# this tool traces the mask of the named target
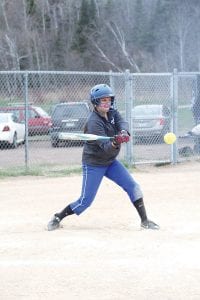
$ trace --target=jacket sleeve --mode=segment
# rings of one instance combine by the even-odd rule
[[[119,133],[122,130],[126,130],[130,136],[129,130],[129,126],[128,122],[124,120],[124,119],[118,111],[116,109],[114,117],[115,119],[116,127]]]

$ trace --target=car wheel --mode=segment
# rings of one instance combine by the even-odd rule
[[[79,147],[83,147],[84,145],[84,141],[78,141],[76,145]]]
[[[164,142],[163,137],[163,135],[161,134],[157,136],[156,135],[153,139],[153,141],[155,144],[159,144]]]
[[[170,127],[168,126],[166,127],[165,127],[160,136],[160,140],[163,144],[164,143],[164,139],[165,133],[166,135],[169,131],[170,133]]]
[[[15,149],[16,149],[18,145],[17,142],[17,134],[15,131],[13,138],[13,143],[11,145],[12,148]]]
[[[63,142],[62,141],[62,145],[65,147],[69,147],[72,146],[72,141],[67,140]]]
[[[51,144],[53,148],[54,147],[55,149],[55,147],[59,147],[59,141],[57,140],[51,140]]]
[[[197,142],[194,146],[193,150],[195,154],[200,154],[200,143],[198,144]]]
[[[24,136],[23,141],[22,140],[21,144],[24,145],[26,141],[26,136]]]

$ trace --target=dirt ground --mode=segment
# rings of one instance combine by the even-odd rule
[[[21,299],[38,300],[48,299],[115,300],[125,300],[129,299],[142,300],[189,300],[200,299],[200,198],[199,194],[200,174],[200,162],[187,162],[174,166],[168,166],[157,168],[150,167],[138,168],[133,175],[142,187],[149,217],[161,226],[160,231],[141,230],[139,217],[123,191],[111,182],[105,179],[92,206],[80,216],[71,216],[63,220],[63,227],[57,231],[51,232],[46,231],[46,224],[54,213],[79,196],[81,185],[81,176],[75,176],[60,178],[25,177],[4,179],[0,180],[0,209],[1,213],[0,226],[0,299],[5,300]]]

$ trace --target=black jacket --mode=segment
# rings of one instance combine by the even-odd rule
[[[108,120],[101,116],[98,112],[94,110],[89,117],[86,124],[85,129],[85,133],[93,134],[112,137],[117,134],[122,130],[129,130],[128,126],[128,122],[124,120],[117,110],[111,108],[108,114]],[[84,145],[83,151],[82,158],[83,163],[86,163],[90,165],[99,166],[108,165],[112,163],[119,153],[120,147],[117,149],[114,148],[111,141],[103,141],[97,140],[99,141],[87,141]]]

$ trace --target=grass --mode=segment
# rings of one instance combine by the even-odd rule
[[[19,167],[4,169],[0,169],[0,179],[4,179],[8,177],[32,176],[56,177],[58,177],[69,176],[77,174],[81,174],[82,170],[81,166],[75,166],[71,167],[67,166],[63,167],[64,166],[54,166],[40,165],[36,165],[38,166],[33,166],[28,168],[24,167]]]
[[[62,177],[76,175],[81,175],[82,173],[82,167],[81,165],[68,167],[70,166],[50,165],[36,165],[38,166],[27,167],[29,168],[23,167],[17,167],[2,169],[0,169],[0,179],[4,179],[10,177],[30,176],[51,177]],[[124,166],[131,172],[136,170],[137,169],[133,166],[129,166],[125,161],[121,161]]]
[[[178,129],[179,133],[184,132],[188,132],[194,125],[194,121],[193,117],[192,112],[189,108],[185,107],[179,107],[178,114]]]

